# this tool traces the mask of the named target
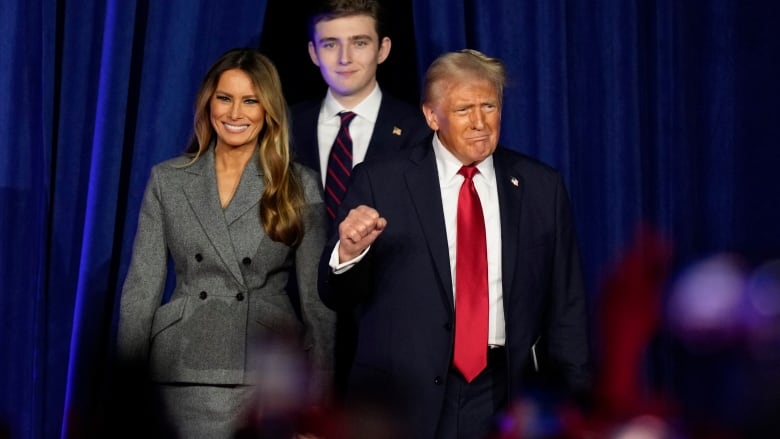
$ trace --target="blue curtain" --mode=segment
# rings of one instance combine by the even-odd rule
[[[639,224],[650,224],[673,239],[679,264],[715,251],[735,251],[756,262],[780,254],[780,238],[773,231],[780,215],[775,203],[780,191],[771,176],[780,159],[776,146],[778,137],[777,80],[770,79],[779,72],[780,37],[771,24],[780,17],[779,7],[769,2],[739,2],[731,0],[634,2],[567,0],[517,2],[484,0],[421,0],[413,2],[420,72],[442,51],[471,47],[506,61],[511,82],[506,92],[501,141],[507,146],[540,158],[564,172],[573,200],[588,283],[595,295],[605,268],[633,238]]]
[[[286,92],[300,90],[295,81],[317,74],[305,55],[305,36],[289,34],[305,28],[300,20],[285,26],[268,18],[277,32],[263,36],[267,2],[254,0],[232,2],[121,0],[96,1],[6,0],[0,10],[0,58],[0,226],[0,424],[7,425],[13,438],[77,437],[87,430],[107,377],[116,322],[117,295],[127,268],[142,192],[151,166],[184,150],[190,132],[193,95],[207,67],[226,49],[239,46],[264,47],[278,53],[300,52],[300,64],[280,66]],[[589,288],[595,300],[603,272],[631,239],[638,224],[651,223],[673,239],[680,265],[714,251],[733,251],[756,263],[779,254],[780,186],[773,181],[780,158],[780,84],[780,7],[773,2],[740,2],[736,0],[624,2],[605,0],[411,0],[385,3],[387,7],[412,11],[393,17],[413,25],[412,49],[396,46],[382,75],[387,78],[419,77],[441,51],[471,47],[505,60],[509,73],[501,140],[506,146],[536,156],[562,170],[571,191]],[[417,84],[388,81],[388,91],[407,98]],[[270,1],[280,10],[290,11],[288,2]]]
[[[161,2],[115,0],[95,2],[11,1],[0,7],[0,23],[6,34],[2,40],[0,131],[4,146],[0,152],[0,207],[2,214],[0,319],[2,326],[0,355],[4,359],[0,415],[15,437],[77,437],[88,432],[106,373],[113,335],[116,294],[127,266],[141,196],[151,165],[184,150],[191,127],[193,95],[206,69],[221,52],[236,46],[259,46],[266,2],[253,0],[233,1],[228,8],[216,2],[180,0]]]

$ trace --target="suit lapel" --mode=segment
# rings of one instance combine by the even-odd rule
[[[192,209],[210,241],[220,256],[224,264],[240,284],[244,283],[227,226],[224,213],[221,207],[217,190],[216,173],[214,163],[214,155],[213,148],[209,148],[195,163],[185,169],[194,175],[192,181],[183,187],[184,192]]]
[[[263,174],[260,168],[257,150],[246,166],[243,172],[237,189],[230,203],[224,211],[226,224],[229,226],[236,220],[245,214],[250,210],[259,215],[259,203],[264,187]]]
[[[521,224],[521,212],[522,198],[525,185],[524,177],[509,156],[504,155],[500,147],[494,154],[494,166],[496,174],[496,178],[501,224],[503,294],[507,295],[511,292],[515,274],[514,270],[518,249]]]
[[[415,152],[411,159],[417,164],[406,171],[405,177],[408,191],[415,207],[417,218],[421,225],[436,271],[444,290],[444,300],[454,308],[452,282],[449,261],[449,255],[445,224],[443,220],[444,216],[435,158],[432,149],[429,145],[426,149],[418,149],[419,153]]]
[[[397,124],[391,101],[384,95],[383,96],[366,155],[366,160],[374,158],[393,150],[398,150],[404,138],[403,130]]]

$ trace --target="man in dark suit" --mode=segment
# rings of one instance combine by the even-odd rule
[[[539,369],[556,372],[556,384],[573,392],[586,391],[590,381],[585,297],[573,221],[563,180],[554,169],[529,157],[498,146],[505,70],[501,62],[470,49],[441,55],[426,72],[422,110],[435,135],[391,159],[359,165],[354,171],[352,184],[338,214],[338,232],[326,248],[320,269],[320,296],[329,307],[339,310],[356,309],[359,313],[359,336],[356,355],[349,379],[348,401],[371,395],[383,403],[393,402],[407,438],[479,438],[491,434],[496,416],[514,398],[528,389],[528,378]],[[542,354],[548,361],[540,365],[537,355]]]
[[[392,155],[427,136],[430,132],[419,109],[381,91],[376,79],[377,67],[389,56],[392,42],[382,29],[379,4],[374,0],[328,0],[321,3],[319,8],[312,16],[309,27],[310,40],[308,48],[312,62],[319,67],[322,77],[329,86],[324,99],[302,103],[292,107],[292,133],[294,156],[297,161],[319,172],[324,189],[325,205],[331,222],[347,187],[352,166],[364,160],[380,159]],[[355,338],[354,320],[349,312],[338,315],[336,342],[335,391],[342,394],[354,350]],[[349,156],[343,159],[347,163],[330,171],[332,181],[327,180],[331,151],[341,127],[340,114],[346,111],[355,113],[347,128],[351,142]]]

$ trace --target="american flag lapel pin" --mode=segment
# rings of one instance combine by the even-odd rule
[[[519,187],[519,182],[518,178],[514,177],[511,177],[510,180],[511,184],[516,187]]]
[[[401,128],[394,126],[392,132],[394,135],[399,136],[403,133],[402,132]]]

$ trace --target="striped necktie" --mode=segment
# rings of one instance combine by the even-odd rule
[[[325,201],[327,213],[331,219],[335,218],[340,205],[346,193],[351,173],[353,161],[352,156],[352,140],[348,128],[350,123],[357,114],[349,111],[344,111],[339,114],[341,121],[341,125],[335,140],[331,148],[326,169],[327,173],[325,183]]]

